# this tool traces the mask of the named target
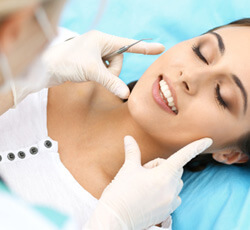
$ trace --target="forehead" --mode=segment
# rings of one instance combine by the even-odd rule
[[[238,77],[243,77],[247,75],[249,75],[250,69],[250,64],[249,66],[250,60],[250,27],[244,27],[228,27],[216,30],[215,32],[221,35],[222,38],[225,45],[225,54],[222,61],[229,65],[228,67],[233,71],[240,71],[239,76],[241,72],[245,74],[244,75]]]
[[[243,59],[244,57],[246,61],[249,61],[250,53],[249,55],[250,43],[250,26],[240,26],[242,27],[236,26],[230,26],[223,28],[215,30],[215,32],[220,34],[222,36],[225,46],[228,58],[229,57],[235,57],[238,55],[242,56]]]

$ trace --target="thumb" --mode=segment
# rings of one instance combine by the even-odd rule
[[[181,149],[169,157],[161,166],[169,168],[168,167],[170,166],[176,170],[177,171],[181,169],[185,165],[192,159],[205,150],[212,145],[213,142],[211,138],[205,138],[198,140],[191,143]]]
[[[141,167],[141,153],[138,145],[134,138],[131,136],[125,136],[124,140],[125,150],[125,165],[127,161],[128,162],[131,162],[137,165],[140,165]]]
[[[102,73],[102,77],[98,78],[97,81],[110,91],[119,97],[123,99],[127,99],[130,93],[130,91],[128,87],[121,79],[109,72],[109,70],[105,67],[103,66],[101,73]]]
[[[122,68],[123,60],[123,54],[118,55],[114,56],[110,61],[109,59],[109,64],[107,68],[109,71],[110,72],[116,76],[119,76]]]

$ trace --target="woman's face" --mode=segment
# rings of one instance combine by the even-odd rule
[[[206,152],[214,152],[226,149],[237,149],[236,142],[240,136],[241,136],[250,130],[250,104],[248,97],[250,90],[250,27],[227,27],[216,30],[215,33],[209,33],[180,43],[171,48],[160,57],[150,66],[137,83],[128,101],[130,113],[138,124],[161,145],[174,152],[185,145],[195,140],[205,137],[211,137],[215,143]],[[173,96],[177,114],[170,110],[166,99],[161,97],[160,92],[167,97]],[[164,79],[170,89],[170,96],[166,89],[159,86],[159,80]]]

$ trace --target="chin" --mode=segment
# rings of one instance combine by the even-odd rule
[[[141,123],[143,119],[143,114],[145,114],[145,106],[142,104],[144,104],[137,96],[133,94],[133,91],[128,99],[128,108],[130,113],[133,118],[137,123]]]
[[[146,105],[147,105],[145,100],[144,100],[138,96],[133,94],[133,92],[132,91],[131,95],[128,100],[128,108],[131,115],[133,119],[141,128],[145,129],[149,129],[150,123],[151,118],[150,120],[151,115],[149,110]]]
[[[157,116],[152,108],[149,104],[147,100],[142,97],[139,97],[139,95],[133,95],[131,94],[127,103],[128,103],[128,108],[132,118],[135,123],[140,127],[141,131],[145,132],[145,134],[146,134],[157,140],[160,139],[159,132],[161,124],[160,123]]]

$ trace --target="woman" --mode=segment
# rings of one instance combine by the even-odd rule
[[[90,215],[97,204],[97,200],[105,188],[113,179],[124,161],[122,140],[125,135],[133,135],[140,145],[143,165],[156,157],[167,158],[175,151],[193,140],[205,137],[211,137],[215,142],[205,153],[213,153],[214,158],[225,163],[242,163],[247,161],[249,152],[249,141],[247,133],[249,132],[249,101],[247,95],[250,89],[250,83],[247,77],[249,53],[249,18],[213,31],[181,43],[170,49],[153,63],[139,80],[125,104],[121,100],[96,83],[69,83],[43,91],[29,97],[17,108],[16,113],[7,113],[1,119],[1,127],[18,126],[14,123],[16,115],[25,117],[27,121],[22,124],[16,119],[20,126],[14,130],[19,139],[15,141],[15,148],[11,149],[16,158],[12,161],[2,163],[1,172],[12,189],[23,197],[34,203],[44,203],[70,213],[77,213],[81,216]],[[32,138],[39,140],[38,145],[23,145],[27,133],[32,144]],[[1,155],[8,156],[11,150],[2,144]],[[27,111],[26,106],[34,104],[32,111]],[[21,152],[26,153],[25,158],[19,156]],[[7,123],[11,116],[11,124]],[[39,170],[42,166],[45,170]]]
[[[214,141],[213,145],[205,153],[213,153],[213,157],[218,161],[229,164],[246,162],[250,153],[249,144],[249,101],[247,97],[250,87],[250,83],[247,77],[249,54],[250,19],[246,19],[225,27],[214,30],[199,37],[180,43],[169,50],[154,62],[143,75],[135,86],[126,104],[111,94],[102,87],[94,83],[73,84],[69,83],[49,90],[48,99],[47,123],[49,136],[58,143],[60,158],[62,162],[80,184],[95,197],[99,198],[103,190],[116,174],[123,161],[122,136],[130,134],[137,140],[141,149],[143,164],[157,157],[167,158],[175,151],[193,140],[205,137],[211,137]],[[167,84],[170,92],[163,87]],[[85,175],[90,175],[87,180]]]

